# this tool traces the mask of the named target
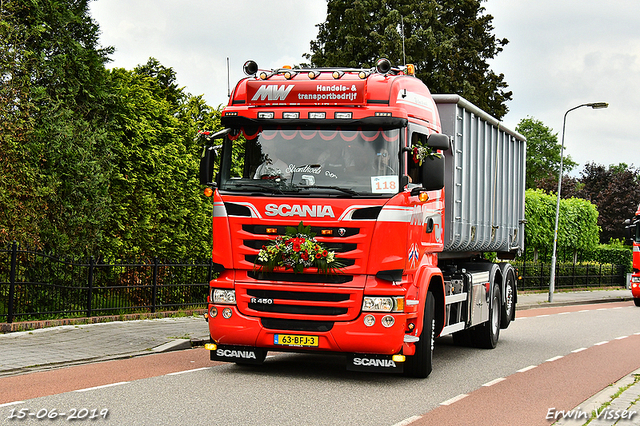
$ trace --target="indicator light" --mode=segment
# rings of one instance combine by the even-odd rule
[[[277,228],[266,228],[266,233],[269,234],[277,234]]]
[[[204,189],[204,195],[207,197],[211,197],[213,194],[213,189],[209,187],[208,187]]]
[[[397,354],[392,356],[392,360],[395,362],[405,362],[406,358],[404,355],[400,354]]]
[[[333,230],[329,229],[325,229],[321,230],[321,235],[333,235]]]
[[[206,343],[204,346],[206,350],[215,351],[217,349],[217,345],[214,343]]]

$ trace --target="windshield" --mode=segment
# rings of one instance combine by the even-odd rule
[[[219,183],[222,190],[254,192],[259,191],[275,193],[374,195],[395,194],[399,192],[399,129],[387,130],[264,130],[250,135],[240,132],[226,139]]]

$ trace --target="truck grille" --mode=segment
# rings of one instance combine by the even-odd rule
[[[239,308],[244,314],[264,318],[293,320],[302,321],[332,321],[339,320],[343,321],[356,318],[359,314],[362,298],[360,289],[342,289],[338,291],[320,287],[316,287],[312,289],[299,287],[291,288],[294,284],[270,284],[268,288],[261,284],[237,284],[236,289],[236,300]]]

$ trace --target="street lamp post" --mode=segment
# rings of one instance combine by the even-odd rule
[[[558,232],[559,212],[562,180],[563,168],[563,160],[564,142],[566,119],[569,112],[585,106],[595,109],[602,109],[608,107],[608,103],[602,102],[598,102],[594,103],[588,103],[579,105],[566,111],[564,115],[561,142],[561,152],[559,176],[558,182],[557,199],[554,233],[553,250],[551,261],[550,281],[549,288],[549,294],[548,301],[552,303],[555,284],[556,254],[557,252],[557,240]]]

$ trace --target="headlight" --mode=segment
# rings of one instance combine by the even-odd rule
[[[220,289],[212,289],[212,295],[211,299],[213,303],[220,304],[236,304],[235,292],[234,290]]]
[[[632,276],[631,278],[631,282],[634,283],[640,283],[640,275],[636,276]]]
[[[404,312],[404,297],[383,297],[365,296],[363,302],[362,311],[383,312]]]

